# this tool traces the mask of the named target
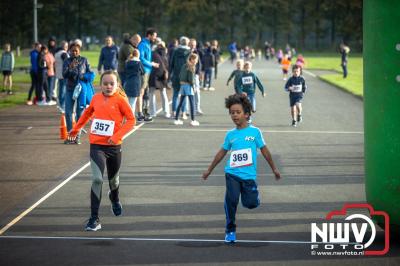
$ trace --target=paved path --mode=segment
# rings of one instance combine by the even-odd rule
[[[82,231],[89,212],[90,168],[85,169],[7,230],[0,239],[0,265],[67,265],[166,264],[194,265],[211,264],[240,265],[321,265],[378,265],[399,263],[400,246],[393,243],[389,255],[384,258],[310,256],[310,223],[323,221],[324,216],[331,210],[340,209],[344,203],[365,202],[364,179],[363,126],[363,106],[360,100],[306,74],[309,91],[304,100],[304,122],[297,128],[290,127],[288,96],[283,90],[284,83],[277,64],[262,61],[254,63],[253,68],[267,88],[267,98],[257,97],[257,112],[254,117],[255,125],[261,128],[268,146],[284,178],[280,182],[275,181],[266,162],[258,158],[258,179],[262,203],[260,207],[250,211],[239,206],[237,236],[242,241],[232,246],[223,244],[225,218],[223,207],[224,189],[223,162],[218,166],[207,182],[201,181],[201,173],[205,170],[223,141],[225,132],[234,127],[224,107],[224,98],[233,91],[224,85],[234,66],[226,63],[221,66],[215,92],[203,92],[202,97],[202,107],[206,115],[199,117],[200,128],[189,127],[188,122],[179,127],[172,125],[171,120],[160,118],[153,123],[142,126],[126,139],[123,148],[123,162],[121,170],[121,197],[125,214],[121,217],[112,217],[105,185],[100,213],[103,230],[89,233]],[[79,167],[66,162],[70,171]],[[383,237],[380,230],[377,238]],[[80,165],[87,162],[87,157]]]

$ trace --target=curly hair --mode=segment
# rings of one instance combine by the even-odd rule
[[[252,108],[252,104],[251,103],[247,97],[241,94],[233,94],[235,95],[231,95],[227,98],[225,98],[225,107],[229,110],[231,106],[235,104],[239,104],[242,105],[243,109],[245,114],[247,114],[251,115]]]

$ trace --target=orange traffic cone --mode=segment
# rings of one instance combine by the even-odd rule
[[[62,112],[60,123],[60,139],[62,140],[66,140],[67,138],[67,134],[68,134],[67,130],[65,114],[63,113]]]
[[[72,128],[74,128],[76,124],[75,113],[73,113],[72,118]]]

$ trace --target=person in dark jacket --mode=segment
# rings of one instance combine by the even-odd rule
[[[139,58],[140,54],[139,50],[135,48],[132,52],[129,58],[125,64],[125,70],[126,80],[123,86],[133,113],[135,116],[137,98],[140,94],[142,76],[144,75],[144,71],[143,66]]]
[[[178,48],[174,52],[171,58],[170,69],[169,73],[173,76],[171,78],[173,90],[172,109],[175,115],[178,103],[178,99],[180,88],[180,77],[179,77],[182,66],[187,62],[188,57],[190,53],[190,49],[188,45],[189,43],[189,39],[183,35],[180,39],[180,44]],[[184,101],[183,105],[183,114],[185,120],[186,114],[186,104]]]
[[[141,38],[139,34],[136,34],[132,36],[129,35],[129,33],[125,33],[123,39],[124,37],[123,43],[120,47],[118,54],[118,65],[117,69],[121,82],[122,86],[124,84],[125,80],[125,63],[126,61],[129,57],[134,49],[138,47],[136,46],[141,42]]]
[[[164,114],[166,118],[170,118],[170,113],[169,102],[168,97],[166,92],[168,77],[168,69],[167,50],[164,42],[159,39],[157,41],[157,46],[155,50],[152,54],[152,61],[159,64],[159,68],[153,68],[151,72],[149,80],[150,102],[150,115],[155,118],[157,108],[155,91],[156,93],[157,89],[160,93],[162,99],[162,103]]]
[[[117,70],[118,64],[118,48],[113,42],[113,40],[111,36],[107,36],[105,39],[105,45],[101,50],[100,57],[99,55],[98,71],[101,72],[102,68],[102,66],[104,71],[109,70]]]
[[[188,58],[187,63],[182,66],[180,73],[180,92],[181,97],[177,109],[175,116],[174,125],[182,125],[183,121],[179,120],[179,112],[181,108],[184,103],[184,99],[187,97],[189,98],[190,106],[190,113],[191,119],[190,126],[199,126],[199,122],[195,120],[194,99],[194,93],[193,88],[195,77],[195,70],[198,59],[198,54],[191,53]]]
[[[209,42],[206,42],[205,45],[202,66],[202,68],[204,72],[204,77],[203,84],[204,90],[209,90],[211,91],[216,90],[211,86],[212,80],[212,73],[216,63],[215,58],[215,56],[213,55],[211,47]]]
[[[33,105],[32,98],[33,91],[35,91],[36,96],[36,100],[37,99],[41,100],[41,95],[39,98],[38,93],[38,85],[39,87],[38,80],[38,70],[39,72],[38,65],[38,61],[39,53],[41,49],[41,44],[37,42],[34,44],[34,48],[30,53],[30,59],[31,67],[30,71],[31,81],[31,86],[29,90],[27,101],[27,105]]]
[[[220,63],[221,59],[220,54],[221,56],[221,52],[219,47],[218,42],[217,40],[213,40],[211,43],[211,50],[213,54],[215,59],[214,74],[214,79],[217,79],[218,69],[218,64]]]
[[[66,81],[65,108],[65,112],[67,128],[68,133],[72,128],[72,118],[74,105],[76,100],[73,96],[74,92],[78,85],[80,80],[84,80],[84,75],[88,72],[90,72],[90,67],[87,59],[81,56],[80,53],[81,47],[78,42],[75,42],[70,45],[70,49],[69,49],[71,56],[64,61],[63,68],[63,76]],[[78,121],[84,109],[77,104],[76,107],[75,117],[75,121]],[[80,133],[74,142],[68,141],[68,140],[63,143],[68,144],[80,144]]]

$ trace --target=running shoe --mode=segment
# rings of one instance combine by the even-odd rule
[[[209,91],[215,91],[215,88],[213,87],[209,87]]]
[[[205,113],[201,110],[198,110],[197,113],[197,115],[203,115]]]
[[[228,232],[230,233],[226,233],[225,238],[225,243],[232,243],[236,242],[236,233],[234,232]]]
[[[170,113],[166,113],[165,116],[165,118],[169,119],[170,117],[171,119],[171,114]]]
[[[136,120],[137,120],[138,123],[143,123],[145,118],[143,115],[139,115]]]
[[[199,126],[200,125],[198,121],[194,120],[193,119],[190,123],[191,126]]]
[[[96,231],[101,229],[101,225],[98,217],[90,217],[87,224],[85,228],[85,231]]]
[[[77,137],[74,142],[75,144],[80,145],[81,145],[81,142],[80,137]]]
[[[173,124],[174,122],[174,125],[183,125],[183,121],[181,120],[174,120]]]
[[[301,120],[303,120],[301,115],[297,115],[297,122],[299,122],[299,123],[303,121]]]
[[[29,100],[27,100],[26,104],[30,106],[33,105],[33,101]]]
[[[292,122],[292,126],[295,127],[297,127],[297,123],[294,119]]]
[[[108,194],[110,200],[112,204],[111,208],[112,212],[115,216],[121,216],[122,214],[122,205],[119,201],[115,202],[112,201],[111,196],[111,191],[109,191]]]
[[[182,114],[182,119],[185,120],[189,119],[188,118],[187,114],[185,113]]]

